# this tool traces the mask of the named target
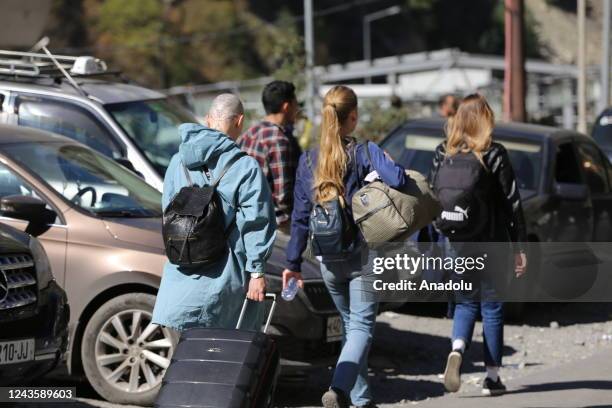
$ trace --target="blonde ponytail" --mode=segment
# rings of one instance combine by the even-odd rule
[[[324,99],[322,114],[320,147],[317,165],[314,179],[315,201],[319,203],[327,202],[343,195],[345,191],[344,182],[348,159],[341,133],[341,128],[351,112],[357,108],[357,98],[355,94],[350,88],[343,86],[335,86],[327,93]]]

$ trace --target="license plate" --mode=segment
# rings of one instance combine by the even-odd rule
[[[341,340],[342,336],[342,321],[340,316],[334,316],[327,319],[326,330],[326,334],[327,342],[331,342]]]
[[[23,340],[4,342],[0,342],[0,365],[4,365],[30,361],[34,360],[35,346],[35,339],[25,339]]]

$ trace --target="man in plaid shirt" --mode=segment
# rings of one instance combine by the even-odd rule
[[[295,174],[301,150],[297,141],[291,133],[299,108],[295,93],[295,88],[292,83],[283,81],[273,81],[264,88],[262,95],[262,101],[266,114],[264,120],[251,127],[239,138],[237,142],[241,149],[258,161],[271,187],[275,208],[276,220],[279,230],[288,233],[290,224],[290,218],[293,205],[293,190],[295,179]]]

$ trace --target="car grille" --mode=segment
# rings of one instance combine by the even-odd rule
[[[32,258],[28,255],[4,255],[0,257],[0,310],[5,310],[14,309],[37,302],[37,289],[36,274]]]
[[[335,306],[331,297],[324,283],[322,282],[307,282],[304,286],[304,291],[309,301],[315,310],[321,312],[327,312],[335,310]]]

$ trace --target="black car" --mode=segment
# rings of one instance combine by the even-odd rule
[[[593,127],[592,136],[595,141],[604,152],[607,156],[610,161],[612,161],[612,107],[609,107],[602,112],[598,117]]]
[[[67,348],[69,309],[65,292],[54,280],[46,254],[42,246],[36,238],[0,223],[0,385],[16,384],[21,385],[43,375],[57,366]]]
[[[596,269],[583,267],[580,272],[582,278],[576,280],[575,265],[591,265],[598,262],[586,243],[600,243],[612,241],[612,166],[604,154],[591,138],[572,131],[528,124],[510,123],[500,123],[495,126],[493,138],[507,149],[516,175],[518,187],[522,198],[528,236],[528,240],[535,243],[529,246],[534,253],[528,254],[531,272],[516,284],[521,292],[531,299],[543,292],[557,299],[569,300],[588,290],[594,281]],[[445,139],[444,127],[445,123],[442,119],[420,119],[407,122],[393,130],[381,143],[381,147],[398,163],[427,175],[431,168],[434,151],[437,145]],[[550,265],[559,263],[560,251],[569,261],[565,270],[553,269]],[[517,318],[520,313],[519,309],[509,313]],[[559,249],[562,242],[569,243],[565,249]]]
[[[529,240],[541,242],[603,242],[612,241],[612,166],[598,146],[588,137],[576,132],[543,126],[515,123],[500,123],[495,126],[493,138],[505,146],[508,151],[516,176],[523,203]],[[381,147],[399,163],[427,175],[431,168],[434,149],[445,137],[443,120],[433,119],[421,119],[408,122],[397,128],[381,142]]]

